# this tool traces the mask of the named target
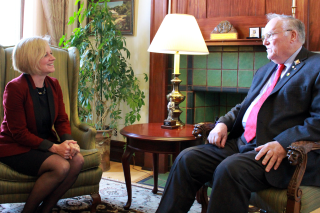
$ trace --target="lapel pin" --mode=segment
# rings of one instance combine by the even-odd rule
[[[286,76],[289,76],[290,74],[291,73],[287,73]]]
[[[295,66],[292,66],[292,68],[295,68]]]
[[[294,60],[295,65],[296,65],[300,64],[300,60],[298,58],[295,62]]]

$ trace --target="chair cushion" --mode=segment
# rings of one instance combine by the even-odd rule
[[[270,188],[270,189],[259,191],[261,192],[253,193],[251,195],[250,204],[265,210],[269,213],[280,213],[285,212],[287,200],[287,189],[282,189]],[[301,186],[302,193],[301,208],[301,213],[309,213],[319,208],[320,208],[320,187],[308,186]]]
[[[15,171],[8,166],[0,162],[0,181],[17,182],[34,182],[38,178],[22,174]],[[98,167],[100,163],[100,156],[97,150],[98,149],[84,150],[81,149],[80,153],[83,155],[84,159],[84,164],[82,169],[81,172],[84,171],[94,168]]]

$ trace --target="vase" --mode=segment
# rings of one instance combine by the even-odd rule
[[[96,148],[100,154],[101,158],[100,168],[101,168],[103,172],[108,171],[110,168],[110,144],[111,140],[112,130],[97,130],[97,133],[95,138],[96,140]]]

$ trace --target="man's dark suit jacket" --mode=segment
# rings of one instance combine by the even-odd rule
[[[46,76],[45,81],[45,86],[47,93],[52,125],[56,131],[52,130],[52,133],[50,137],[46,139],[41,138],[37,136],[38,131],[41,127],[40,106],[37,89],[30,75],[26,74],[23,74],[9,82],[6,86],[3,97],[4,113],[4,119],[1,125],[0,142],[0,157],[10,156],[27,152],[32,149],[46,149],[51,147],[53,143],[57,141],[57,137],[56,133],[59,135],[61,142],[67,139],[71,139],[71,130],[69,121],[65,109],[61,88],[57,79]]]
[[[278,141],[285,149],[293,142],[302,140],[311,141],[320,141],[320,54],[316,54],[302,48],[295,60],[301,63],[293,63],[286,75],[281,78],[269,96],[263,104],[258,114],[257,123],[256,140],[257,146],[265,144],[271,141]],[[219,121],[226,124],[230,133],[228,139],[240,137],[244,131],[242,124],[242,119],[247,109],[258,94],[277,66],[275,63],[271,62],[256,71],[252,84],[244,101],[236,106],[224,116],[219,119]],[[289,165],[287,158],[285,158],[277,170],[273,169],[265,175],[270,184],[276,187],[286,188],[295,168]],[[308,162],[306,171],[301,185],[313,185],[320,186],[320,152],[312,151],[308,156]]]

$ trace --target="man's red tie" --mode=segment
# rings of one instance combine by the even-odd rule
[[[253,107],[248,117],[246,124],[244,135],[245,138],[248,143],[253,139],[255,138],[256,134],[257,116],[260,109],[262,105],[273,89],[277,83],[278,80],[281,75],[281,73],[285,66],[283,65],[285,64],[279,64],[278,67],[275,77],[271,85],[270,86]]]

